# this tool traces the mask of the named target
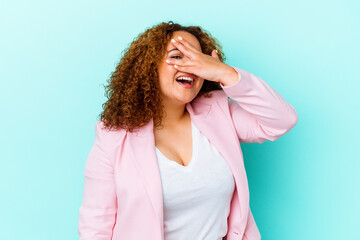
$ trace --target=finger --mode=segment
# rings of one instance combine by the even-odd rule
[[[193,57],[193,53],[190,49],[186,47],[182,44],[174,39],[171,40],[171,41],[174,46],[190,59],[194,58]]]
[[[180,71],[189,73],[193,73],[192,71],[192,67],[186,66],[181,66],[174,64],[176,65],[173,65],[175,69],[179,70]]]
[[[174,65],[172,64],[181,65],[185,65],[185,60],[181,59],[166,59],[166,61],[165,59],[166,63],[170,64]]]
[[[217,54],[217,50],[216,49],[212,51],[211,56],[219,60],[220,60],[218,55]]]
[[[178,41],[185,46],[185,47],[194,52],[201,52],[197,49],[190,43],[186,40],[179,36],[178,37]]]

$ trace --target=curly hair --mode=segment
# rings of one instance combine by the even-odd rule
[[[216,38],[212,37],[212,35],[198,26],[184,26],[170,21],[164,22],[147,29],[136,37],[132,43],[121,53],[125,52],[122,57],[115,70],[107,81],[105,88],[105,95],[108,99],[102,106],[103,112],[99,114],[100,119],[108,130],[116,129],[114,130],[124,129],[131,132],[135,129],[145,125],[153,118],[156,127],[161,125],[161,120],[165,114],[163,106],[161,105],[160,90],[158,71],[158,67],[166,51],[166,47],[170,40],[173,32],[178,31],[185,31],[194,35],[199,42],[203,53],[211,55],[212,50],[217,49],[220,62],[225,62],[225,57],[222,51],[222,47]],[[219,82],[205,80],[197,96],[211,97],[210,91],[222,89]]]

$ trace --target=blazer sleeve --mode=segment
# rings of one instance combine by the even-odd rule
[[[80,240],[109,240],[111,239],[117,211],[114,177],[114,170],[105,149],[105,144],[100,127],[101,127],[99,121],[95,124],[95,139],[87,159],[84,174],[85,178],[84,183],[83,197],[81,206],[79,210],[79,219],[78,232],[80,236]]]
[[[262,143],[268,140],[275,141],[296,125],[298,118],[295,108],[289,103],[276,91],[260,78],[244,70],[231,66],[237,71],[239,79],[235,84],[229,86],[225,86],[220,83],[221,86],[226,95],[231,98],[228,101],[230,113],[239,141],[246,143]]]
[[[247,222],[246,227],[244,232],[244,236],[243,240],[254,239],[261,239],[261,235],[259,231],[253,216],[251,209],[249,207],[249,210]]]

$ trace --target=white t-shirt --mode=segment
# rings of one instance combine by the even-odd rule
[[[193,149],[192,158],[188,166],[184,166],[174,161],[170,160],[156,147],[156,152],[158,160],[163,190],[164,208],[164,222],[165,240],[220,240],[227,234],[227,219],[230,209],[230,204],[235,187],[234,180],[231,170],[222,156],[217,150],[191,121]]]

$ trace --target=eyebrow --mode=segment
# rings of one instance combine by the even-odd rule
[[[168,53],[174,50],[179,50],[176,48],[174,48],[170,50],[169,49]]]

